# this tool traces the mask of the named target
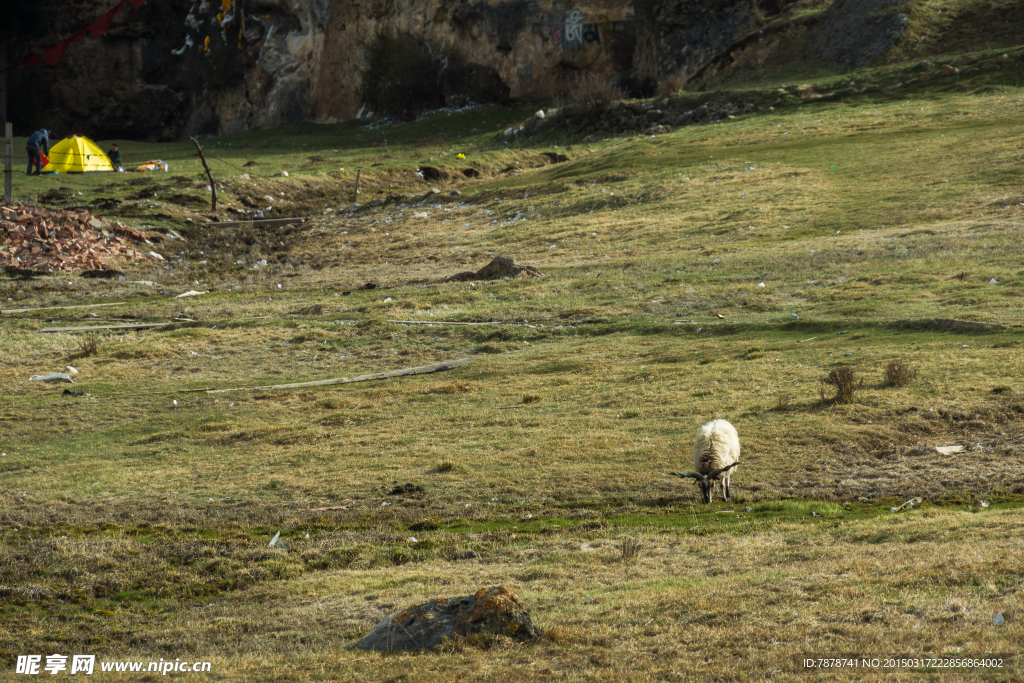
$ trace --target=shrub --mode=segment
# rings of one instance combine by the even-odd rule
[[[586,114],[603,112],[611,103],[624,97],[622,89],[593,73],[585,73],[578,76],[569,91],[569,102],[576,114]]]
[[[916,377],[916,371],[898,361],[891,361],[886,365],[885,372],[885,378],[886,384],[890,386],[901,387],[910,385]]]
[[[820,391],[822,402],[831,402],[843,404],[853,403],[855,392],[864,387],[864,379],[858,379],[854,370],[848,366],[841,366],[832,370],[822,381],[823,386]],[[835,396],[830,398],[826,396],[826,385],[835,388]]]
[[[80,341],[80,345],[75,355],[83,358],[97,355],[99,350],[99,336],[94,333],[84,335]]]

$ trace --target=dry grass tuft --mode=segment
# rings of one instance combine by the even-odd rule
[[[625,537],[622,541],[619,547],[620,548],[621,556],[624,561],[631,562],[635,561],[639,556],[643,547],[642,543],[638,539],[631,537]]]
[[[74,357],[81,358],[92,357],[98,355],[100,346],[99,334],[91,333],[82,336],[78,349],[74,352]]]
[[[858,379],[854,370],[848,366],[842,366],[832,370],[821,382],[824,386],[819,389],[822,402],[827,403],[849,404],[853,403],[856,392],[864,387],[864,379]],[[832,386],[835,390],[835,395],[828,398],[825,386]]]
[[[792,396],[786,392],[781,394],[777,395],[774,410],[778,412],[786,411],[790,408],[792,401]]]
[[[588,73],[579,76],[570,88],[569,95],[570,104],[578,114],[602,111],[613,102],[624,98],[625,94],[622,89],[593,73]]]
[[[885,372],[885,383],[889,386],[902,387],[909,386],[914,380],[916,376],[916,371],[904,364],[898,361],[891,361],[886,365]]]

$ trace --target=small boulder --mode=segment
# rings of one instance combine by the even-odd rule
[[[942,76],[950,76],[955,75],[959,73],[959,69],[949,64],[947,64],[942,66],[941,71]]]
[[[506,636],[521,641],[532,641],[541,635],[538,629],[533,625],[528,612],[514,592],[503,586],[480,589],[474,595],[431,601],[405,610],[391,616],[379,623],[362,639],[345,647],[350,650],[397,651],[436,647],[446,639],[457,639],[476,634],[489,634]]]
[[[475,272],[469,271],[455,274],[445,278],[442,282],[452,282],[482,280],[518,279],[530,277],[541,277],[542,273],[537,269],[531,266],[523,266],[510,257],[497,256],[487,265]]]

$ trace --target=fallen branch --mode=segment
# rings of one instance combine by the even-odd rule
[[[278,385],[272,385],[226,389],[214,389],[206,390],[206,394],[221,393],[250,390],[261,390],[286,389],[333,385],[382,379],[403,376],[438,372],[470,364],[473,360],[469,358],[458,359],[432,365],[409,368],[348,378],[339,378],[307,382]],[[184,390],[180,393],[194,392],[196,390]]]
[[[0,310],[0,314],[12,314],[26,312],[46,310],[65,309],[70,309],[89,308],[110,306],[125,305],[129,302],[113,302],[111,303],[105,303],[86,305],[56,306],[34,308],[8,309]]]
[[[56,333],[89,332],[99,330],[132,330],[163,327],[174,324],[169,322],[162,323],[130,323],[114,325],[95,325],[75,327],[50,327],[39,330],[40,333]]]

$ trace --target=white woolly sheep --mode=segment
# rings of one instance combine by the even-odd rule
[[[710,503],[713,498],[716,481],[721,480],[722,484],[724,500],[728,502],[730,495],[730,482],[731,470],[739,464],[740,446],[736,429],[726,420],[714,420],[701,427],[695,440],[693,454],[693,467],[695,471],[683,474],[669,473],[682,478],[693,478],[702,491],[704,503]]]

